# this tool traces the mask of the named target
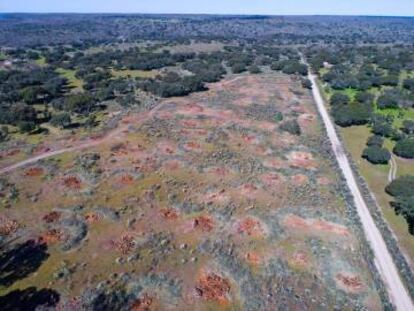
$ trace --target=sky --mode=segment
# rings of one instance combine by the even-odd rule
[[[277,15],[357,15],[414,16],[414,0],[200,0],[78,0],[0,0],[0,12],[75,12],[90,13],[95,12],[108,13],[112,12],[121,13],[196,13],[219,14],[254,14]]]

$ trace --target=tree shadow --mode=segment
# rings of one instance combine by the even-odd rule
[[[34,240],[29,240],[25,242],[0,251],[0,286],[9,286],[16,281],[24,278],[36,271],[49,256],[47,252],[47,245],[45,244],[38,243]]]
[[[38,307],[49,308],[54,307],[58,303],[60,299],[60,295],[56,291],[49,289],[44,289],[38,290],[34,287],[30,287],[23,290],[16,290],[11,292],[4,296],[0,296],[0,309],[7,311],[36,310]]]

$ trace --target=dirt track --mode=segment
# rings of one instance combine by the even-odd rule
[[[414,310],[414,305],[400,277],[397,269],[387,248],[384,240],[371,215],[359,189],[346,155],[343,151],[344,149],[337,135],[333,124],[329,116],[319,89],[316,83],[316,78],[314,74],[309,73],[309,78],[312,83],[312,91],[319,112],[326,128],[328,136],[330,140],[339,165],[346,179],[348,186],[354,197],[354,201],[367,239],[370,244],[374,254],[375,263],[387,288],[391,300],[397,310]]]

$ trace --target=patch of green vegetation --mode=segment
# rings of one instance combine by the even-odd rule
[[[43,56],[42,55],[39,59],[35,60],[35,63],[40,66],[45,66],[47,65],[46,58]]]
[[[367,138],[372,135],[369,126],[354,126],[346,128],[342,128],[341,132],[346,148],[350,153],[360,172],[366,181],[370,189],[374,194],[377,201],[385,218],[397,236],[401,245],[411,258],[414,258],[414,236],[408,234],[408,228],[407,223],[403,216],[397,215],[394,210],[390,207],[389,202],[393,200],[385,191],[388,181],[389,165],[374,165],[365,160],[361,156],[362,152],[366,145]],[[410,173],[404,170],[407,169],[414,171],[413,164],[409,165],[407,161],[398,158],[396,159],[398,168],[397,173],[398,175]],[[393,142],[386,138],[384,145],[387,149],[392,150]]]
[[[7,56],[4,52],[0,51],[0,61],[6,60],[7,58]]]
[[[140,78],[153,78],[159,74],[160,73],[156,70],[145,71],[143,70],[116,70],[112,69],[111,72],[112,75],[116,78],[121,77]]]
[[[64,68],[60,68],[56,69],[56,73],[57,72],[67,79],[68,79],[69,83],[69,86],[75,89],[82,90],[83,90],[83,81],[79,79],[75,76],[76,72],[75,70],[63,69]]]

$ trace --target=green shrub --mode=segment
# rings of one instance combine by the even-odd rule
[[[283,114],[280,112],[276,112],[274,116],[274,118],[275,122],[279,122],[283,120]]]
[[[61,112],[63,113],[54,114],[50,120],[50,124],[57,127],[64,128],[70,125],[71,123],[71,118],[70,114],[66,112]]]
[[[371,106],[355,103],[354,104],[334,106],[332,110],[332,115],[336,124],[343,127],[366,124],[370,120],[371,112]]]
[[[279,126],[280,129],[294,135],[301,135],[301,129],[296,119],[292,120],[286,121]]]
[[[374,136],[370,136],[367,141],[367,146],[371,146],[382,147],[384,141],[383,137],[382,137],[378,135],[372,135]]]
[[[405,175],[400,177],[399,177],[390,183],[385,189],[388,194],[394,197],[409,197],[413,196],[414,182],[414,176],[412,175]]]
[[[248,69],[251,74],[257,74],[261,73],[261,71],[259,67],[255,65],[253,65],[248,68]]]
[[[362,157],[364,158],[373,164],[387,164],[391,157],[390,153],[387,149],[376,146],[372,146],[365,148],[363,151]]]
[[[408,158],[410,159],[414,158],[414,137],[407,137],[409,138],[402,139],[397,142],[393,150],[394,153],[399,156],[404,158]]]
[[[349,104],[350,100],[348,96],[344,94],[339,93],[335,93],[331,96],[330,101],[330,103],[332,106],[345,105]]]

